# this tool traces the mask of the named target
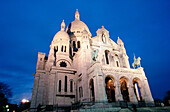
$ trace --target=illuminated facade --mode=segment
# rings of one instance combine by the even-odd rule
[[[75,20],[69,24],[65,31],[65,26],[64,19],[61,25],[61,30],[57,32],[53,39],[51,43],[48,58],[45,53],[38,53],[38,57],[35,77],[31,103],[31,108],[35,108],[39,105],[70,105],[76,102],[103,102],[103,101],[111,103],[121,101],[131,102],[136,104],[140,101],[145,101],[146,104],[153,104],[153,100],[145,73],[142,67],[135,69],[130,68],[128,57],[122,40],[118,37],[117,44],[109,37],[109,32],[104,27],[104,26],[96,31],[97,36],[93,37],[92,36],[89,29],[85,23],[80,20],[80,16],[78,11],[76,11],[75,16]]]

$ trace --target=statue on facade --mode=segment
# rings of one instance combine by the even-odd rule
[[[140,61],[141,59],[139,56],[136,60],[135,54],[134,56],[134,63],[133,61],[132,65],[135,70],[136,66],[137,68],[140,67],[141,67]]]
[[[98,54],[99,50],[97,49],[95,50],[93,50],[92,56],[92,60],[95,61],[97,61]]]
[[[102,32],[102,40],[105,44],[106,41],[106,38],[104,32]]]

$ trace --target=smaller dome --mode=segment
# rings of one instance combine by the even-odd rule
[[[55,34],[54,38],[52,39],[55,40],[61,39],[64,40],[69,40],[69,36],[67,32],[65,30],[65,24],[64,19],[61,24],[61,30]]]
[[[64,31],[60,31],[56,33],[54,37],[54,40],[59,39],[69,40],[69,35]]]

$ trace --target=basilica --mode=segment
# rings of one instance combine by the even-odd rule
[[[96,31],[97,35],[93,37],[88,27],[84,22],[80,20],[80,15],[77,9],[75,15],[75,20],[70,23],[66,28],[64,19],[61,24],[61,30],[56,33],[52,41],[50,46],[50,50],[48,56],[44,53],[38,51],[38,56],[35,76],[31,102],[31,108],[36,108],[40,105],[47,105],[68,106],[73,104],[77,102],[103,102],[112,103],[121,101],[128,102],[135,104],[138,104],[138,102],[143,101],[148,105],[153,104],[153,99],[150,90],[147,78],[143,69],[141,66],[130,68],[129,59],[123,42],[118,36],[117,42],[115,42],[111,39],[109,35],[109,31],[103,26]]]

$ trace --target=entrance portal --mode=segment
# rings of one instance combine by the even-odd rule
[[[90,101],[95,101],[95,97],[94,88],[94,83],[93,79],[90,79]]]
[[[129,102],[130,101],[129,98],[129,94],[127,86],[127,80],[125,78],[121,78],[120,80],[121,88],[120,86],[122,97],[123,95],[123,100]]]
[[[110,77],[106,77],[105,82],[106,84],[105,89],[108,101],[109,102],[115,102],[115,89],[113,81]]]

